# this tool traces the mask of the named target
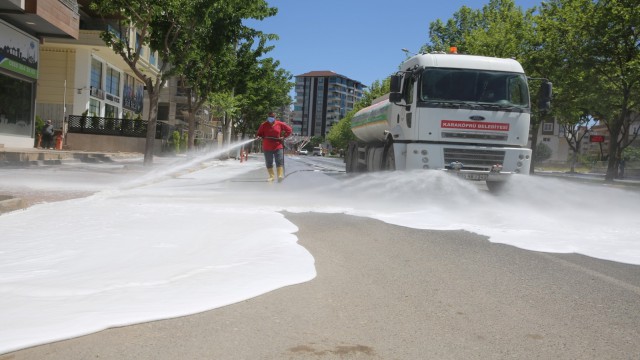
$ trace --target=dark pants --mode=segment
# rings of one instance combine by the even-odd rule
[[[41,142],[42,147],[47,149],[49,148],[53,148],[53,136],[43,135],[42,138],[42,144]]]
[[[265,161],[267,169],[268,168],[272,168],[273,166],[273,162],[275,159],[276,167],[280,167],[283,166],[284,161],[283,160],[283,149],[277,149],[279,150],[269,151],[264,151]]]

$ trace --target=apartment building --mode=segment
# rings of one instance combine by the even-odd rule
[[[331,71],[312,71],[295,77],[295,87],[296,97],[293,114],[293,132],[298,135],[305,136],[318,136],[325,137],[332,125],[336,123],[346,115],[349,111],[353,109],[356,102],[361,99],[365,86],[361,83]]]
[[[59,39],[74,40],[79,37],[79,8],[76,0],[1,0],[0,5],[0,146],[20,148],[29,148],[34,147],[36,103],[36,92],[41,80],[42,63],[41,48],[47,39]]]

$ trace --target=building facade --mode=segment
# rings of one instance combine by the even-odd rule
[[[63,119],[69,115],[80,115],[85,113],[90,116],[110,118],[131,118],[142,117],[144,109],[144,83],[136,77],[125,61],[105,44],[99,35],[104,31],[116,32],[120,36],[129,38],[132,44],[137,44],[139,37],[137,31],[132,28],[126,33],[120,35],[115,24],[106,23],[98,15],[89,13],[88,7],[83,7],[79,13],[81,18],[78,39],[46,39],[41,47],[41,74],[37,91],[36,114],[43,118],[50,118],[54,123],[54,127],[61,127]],[[139,63],[144,70],[152,75],[158,72],[158,62],[156,53],[143,46]]]
[[[76,40],[79,35],[79,8],[76,0],[1,0],[0,5],[0,146],[20,148],[30,148],[34,146],[37,91],[41,81],[42,62],[41,49],[47,39],[61,39]]]
[[[314,71],[295,76],[295,87],[296,97],[293,114],[293,134],[304,136],[320,136],[324,138],[331,128],[335,124],[354,108],[355,103],[362,98],[365,86],[361,83],[331,71]]]

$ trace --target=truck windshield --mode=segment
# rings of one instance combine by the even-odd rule
[[[484,104],[492,104],[509,107],[529,108],[529,96],[526,78],[524,74],[470,69],[427,68],[421,73],[420,100],[424,102],[462,102]]]

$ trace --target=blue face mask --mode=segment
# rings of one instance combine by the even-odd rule
[[[273,123],[275,120],[275,118],[273,117],[268,117],[267,120],[269,123]]]

